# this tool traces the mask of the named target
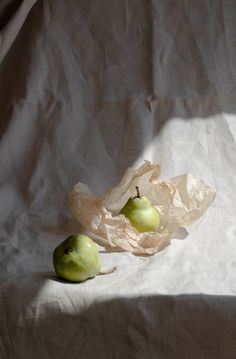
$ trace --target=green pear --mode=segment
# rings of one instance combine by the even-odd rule
[[[71,235],[55,248],[53,255],[53,262],[55,271],[58,276],[59,277],[69,281],[75,282],[79,282],[95,276],[100,270],[100,260],[97,245],[92,239],[87,236],[80,234],[75,235]]]
[[[127,218],[128,218],[132,226],[140,232],[146,232],[155,231],[159,228],[160,224],[160,217],[158,211],[151,204],[147,197],[143,196],[140,197],[139,189],[136,187],[137,192],[137,196],[129,199],[125,205],[119,213],[122,214]]]

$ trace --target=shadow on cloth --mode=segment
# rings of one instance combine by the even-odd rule
[[[236,350],[236,298],[232,296],[223,296],[198,294],[170,295],[150,295],[110,298],[105,299],[101,294],[91,300],[89,296],[89,286],[92,280],[79,284],[65,283],[59,280],[51,273],[42,273],[31,277],[19,278],[19,282],[5,287],[5,313],[1,320],[0,327],[2,342],[0,347],[3,353],[1,359],[19,358],[49,359],[54,357],[58,359],[67,357],[74,358],[98,359],[113,358],[157,358],[201,359],[206,358],[223,359],[230,359],[234,357]]]

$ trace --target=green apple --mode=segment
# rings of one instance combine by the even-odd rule
[[[155,231],[159,228],[160,224],[160,217],[158,211],[151,204],[147,197],[143,196],[140,197],[139,188],[136,186],[137,196],[130,198],[120,212],[122,214],[127,218],[128,218],[132,226],[136,228],[140,232],[146,232]]]
[[[58,277],[74,282],[79,282],[95,276],[100,270],[100,260],[97,245],[92,239],[87,236],[80,234],[71,235],[55,248],[53,255],[53,262],[55,271]]]

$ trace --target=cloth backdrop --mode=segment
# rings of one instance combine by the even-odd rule
[[[97,358],[133,358],[230,359],[236,357],[236,208],[235,204],[236,176],[236,2],[228,0],[118,0],[1,0],[0,5],[0,276],[0,355],[1,359]],[[186,172],[200,177],[217,191],[216,199],[203,217],[188,229],[189,234],[184,240],[176,239],[162,251],[151,257],[135,256],[129,253],[107,253],[100,247],[103,268],[117,265],[117,271],[107,276],[100,276],[80,284],[63,283],[54,276],[52,261],[53,250],[67,235],[81,231],[68,206],[68,193],[78,181],[85,182],[96,196],[117,183],[128,166],[138,166],[145,159],[161,164],[163,180]]]

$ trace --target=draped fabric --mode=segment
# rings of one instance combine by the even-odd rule
[[[0,5],[0,269],[0,358],[87,358],[219,358],[230,359],[236,356],[236,249],[235,245],[236,135],[236,5],[233,1],[157,0],[95,0],[1,0]],[[70,234],[81,231],[80,225],[73,216],[68,205],[68,194],[78,181],[86,183],[94,195],[99,195],[119,182],[127,167],[141,165],[145,159],[161,165],[161,177],[165,179],[184,173],[190,173],[201,178],[217,191],[216,199],[203,217],[189,228],[187,236],[176,235],[170,246],[151,257],[134,256],[130,253],[107,253],[99,247],[103,268],[117,265],[117,271],[107,276],[100,276],[80,284],[63,283],[56,278],[53,271],[52,254],[55,247]]]

